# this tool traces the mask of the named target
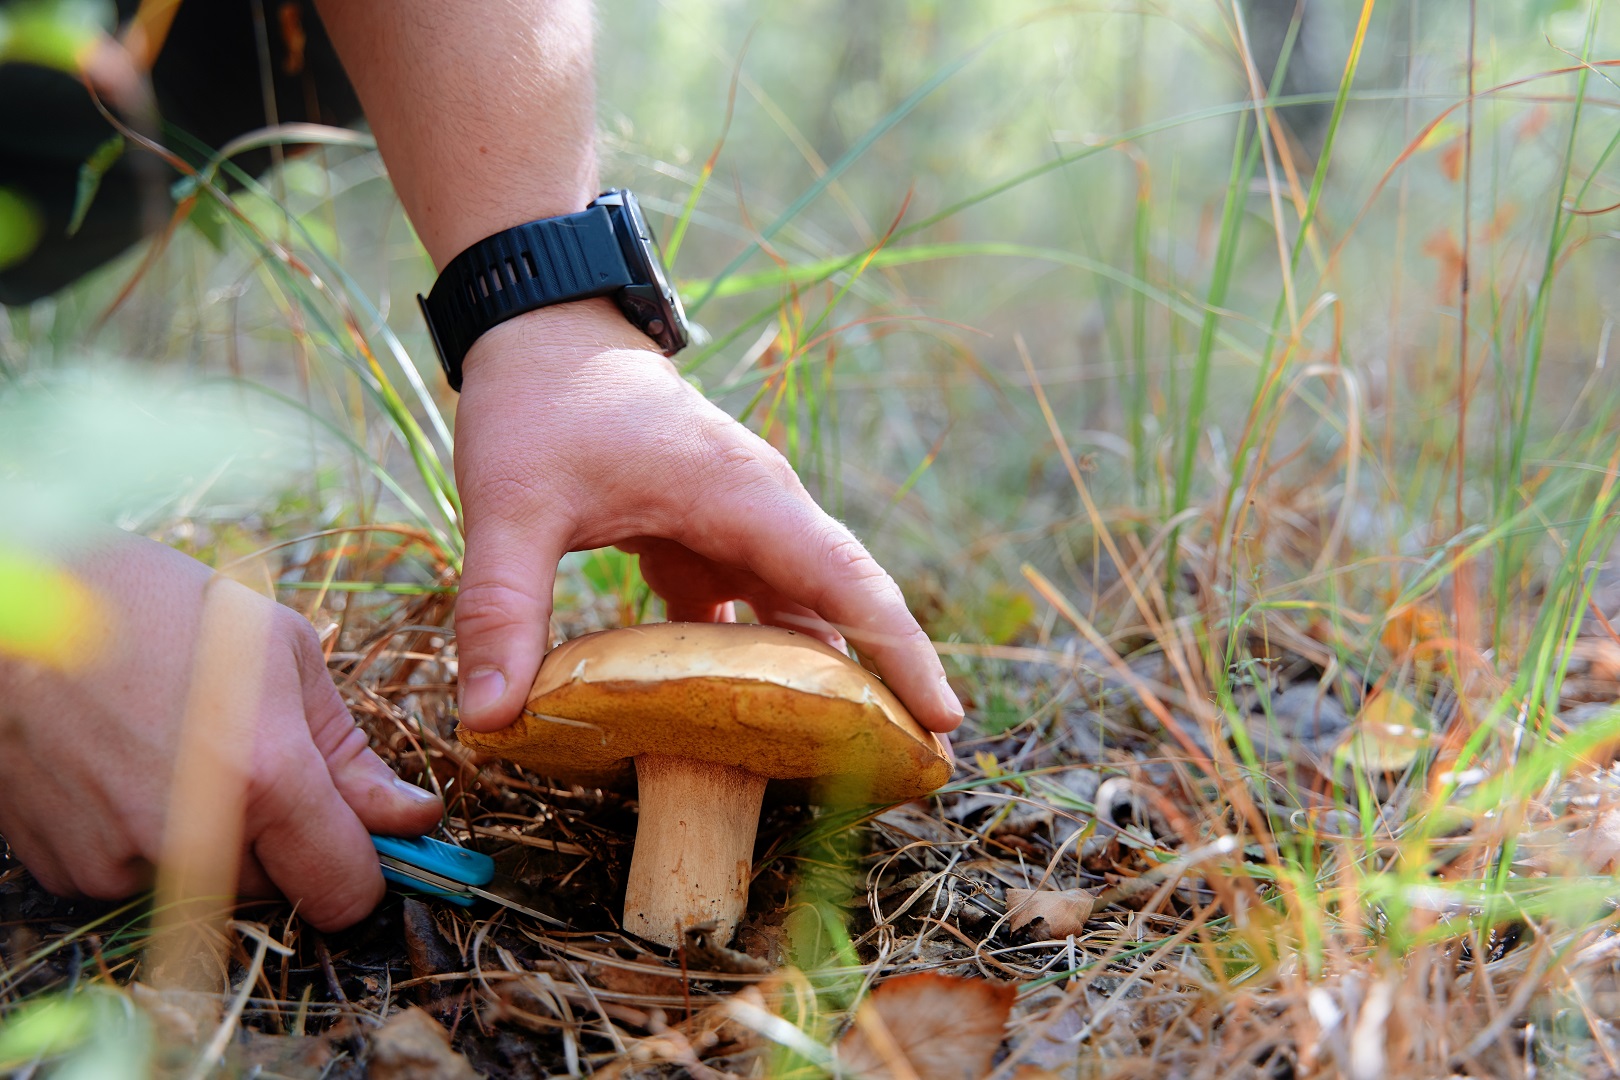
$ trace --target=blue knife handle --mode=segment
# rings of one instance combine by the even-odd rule
[[[402,838],[372,835],[371,839],[375,849],[380,853],[438,876],[470,886],[483,886],[491,881],[495,872],[494,860],[483,854],[426,837]],[[473,897],[444,892],[384,866],[382,873],[387,881],[404,887],[448,899],[466,906],[472,903]]]

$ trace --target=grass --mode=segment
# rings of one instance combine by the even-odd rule
[[[955,782],[924,805],[773,812],[761,832],[751,919],[736,945],[772,972],[705,941],[667,958],[614,931],[632,804],[468,759],[450,738],[454,655],[448,620],[460,545],[444,395],[406,299],[428,272],[363,149],[347,136],[262,185],[222,164],[182,190],[184,210],[219,227],[217,248],[186,226],[163,252],[8,319],[3,370],[47,382],[64,353],[136,342],[173,364],[199,329],[210,374],[223,341],[245,339],[247,384],[320,464],[247,512],[181,497],[124,520],[218,564],[270,558],[281,599],[313,617],[349,702],[399,772],[448,796],[447,835],[478,841],[549,891],[580,932],[434,909],[429,934],[394,900],[363,930],[326,942],[271,906],[242,911],[232,984],[206,1014],[236,1040],[222,1068],[245,1071],[268,1039],[315,1039],[347,1069],[404,1002],[428,1002],[479,1069],[524,1076],[511,1040],[553,1072],[819,1075],[834,1067],[850,1021],[896,975],[934,970],[1017,986],[994,1075],[1515,1076],[1620,1074],[1615,923],[1620,673],[1616,389],[1608,368],[1606,209],[1613,199],[1615,32],[1601,5],[1321,5],[1317,27],[1287,27],[1276,67],[1251,53],[1256,8],[1098,13],[989,5],[867,14],[880,56],[834,32],[843,10],[829,0],[762,17],[740,62],[707,4],[674,5],[635,30],[625,56],[667,38],[694,46],[668,100],[649,104],[625,88],[637,64],[604,57],[607,109],[610,171],[641,190],[678,244],[683,292],[712,337],[682,367],[775,444],[899,574],[970,706]],[[72,1061],[120,1040],[177,1074],[207,1063],[213,1027],[176,1033],[173,1003],[142,998],[145,912],[52,906],[15,867],[3,871],[0,1062]],[[600,552],[570,559],[557,609],[570,634],[658,615],[632,560]],[[1087,891],[1095,903],[1081,933],[1009,928],[1007,888]],[[437,968],[404,951],[437,933],[452,957]],[[180,328],[142,337],[154,311]],[[1284,95],[1285,68],[1315,88]],[[689,169],[682,145],[715,147]]]

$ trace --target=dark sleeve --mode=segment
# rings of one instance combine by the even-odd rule
[[[154,156],[131,145],[108,170],[78,232],[68,235],[82,165],[115,132],[76,77],[20,62],[0,64],[0,185],[31,206],[42,226],[38,244],[20,261],[0,270],[0,305],[24,304],[60,289],[164,226],[173,208],[168,189],[178,175]],[[266,96],[273,96],[276,121],[349,125],[361,119],[360,106],[310,0],[186,0],[180,6],[151,71],[152,90],[161,118],[161,137],[166,146],[195,164],[234,138],[270,124]],[[244,154],[234,160],[251,174],[264,170],[271,158],[268,150]],[[132,15],[137,0],[121,0],[120,15]],[[260,12],[267,47],[260,45]]]

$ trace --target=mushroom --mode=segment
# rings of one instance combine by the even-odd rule
[[[675,948],[688,927],[714,923],[717,940],[729,941],[746,906],[759,813],[768,780],[797,781],[846,801],[894,802],[932,792],[949,778],[952,758],[940,738],[922,728],[881,681],[840,652],[801,633],[775,627],[739,624],[659,623],[598,632],[567,641],[549,652],[533,686],[525,712],[513,726],[496,732],[457,731],[462,744],[547,775],[607,786],[634,773],[639,791],[640,820],[627,882],[623,926],[645,939]]]

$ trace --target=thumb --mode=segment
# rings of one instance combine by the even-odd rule
[[[455,609],[460,715],[461,722],[474,731],[494,731],[511,724],[520,714],[549,643],[549,624],[557,564],[567,545],[560,537],[538,533],[533,527],[484,515],[468,518],[464,566]]]

